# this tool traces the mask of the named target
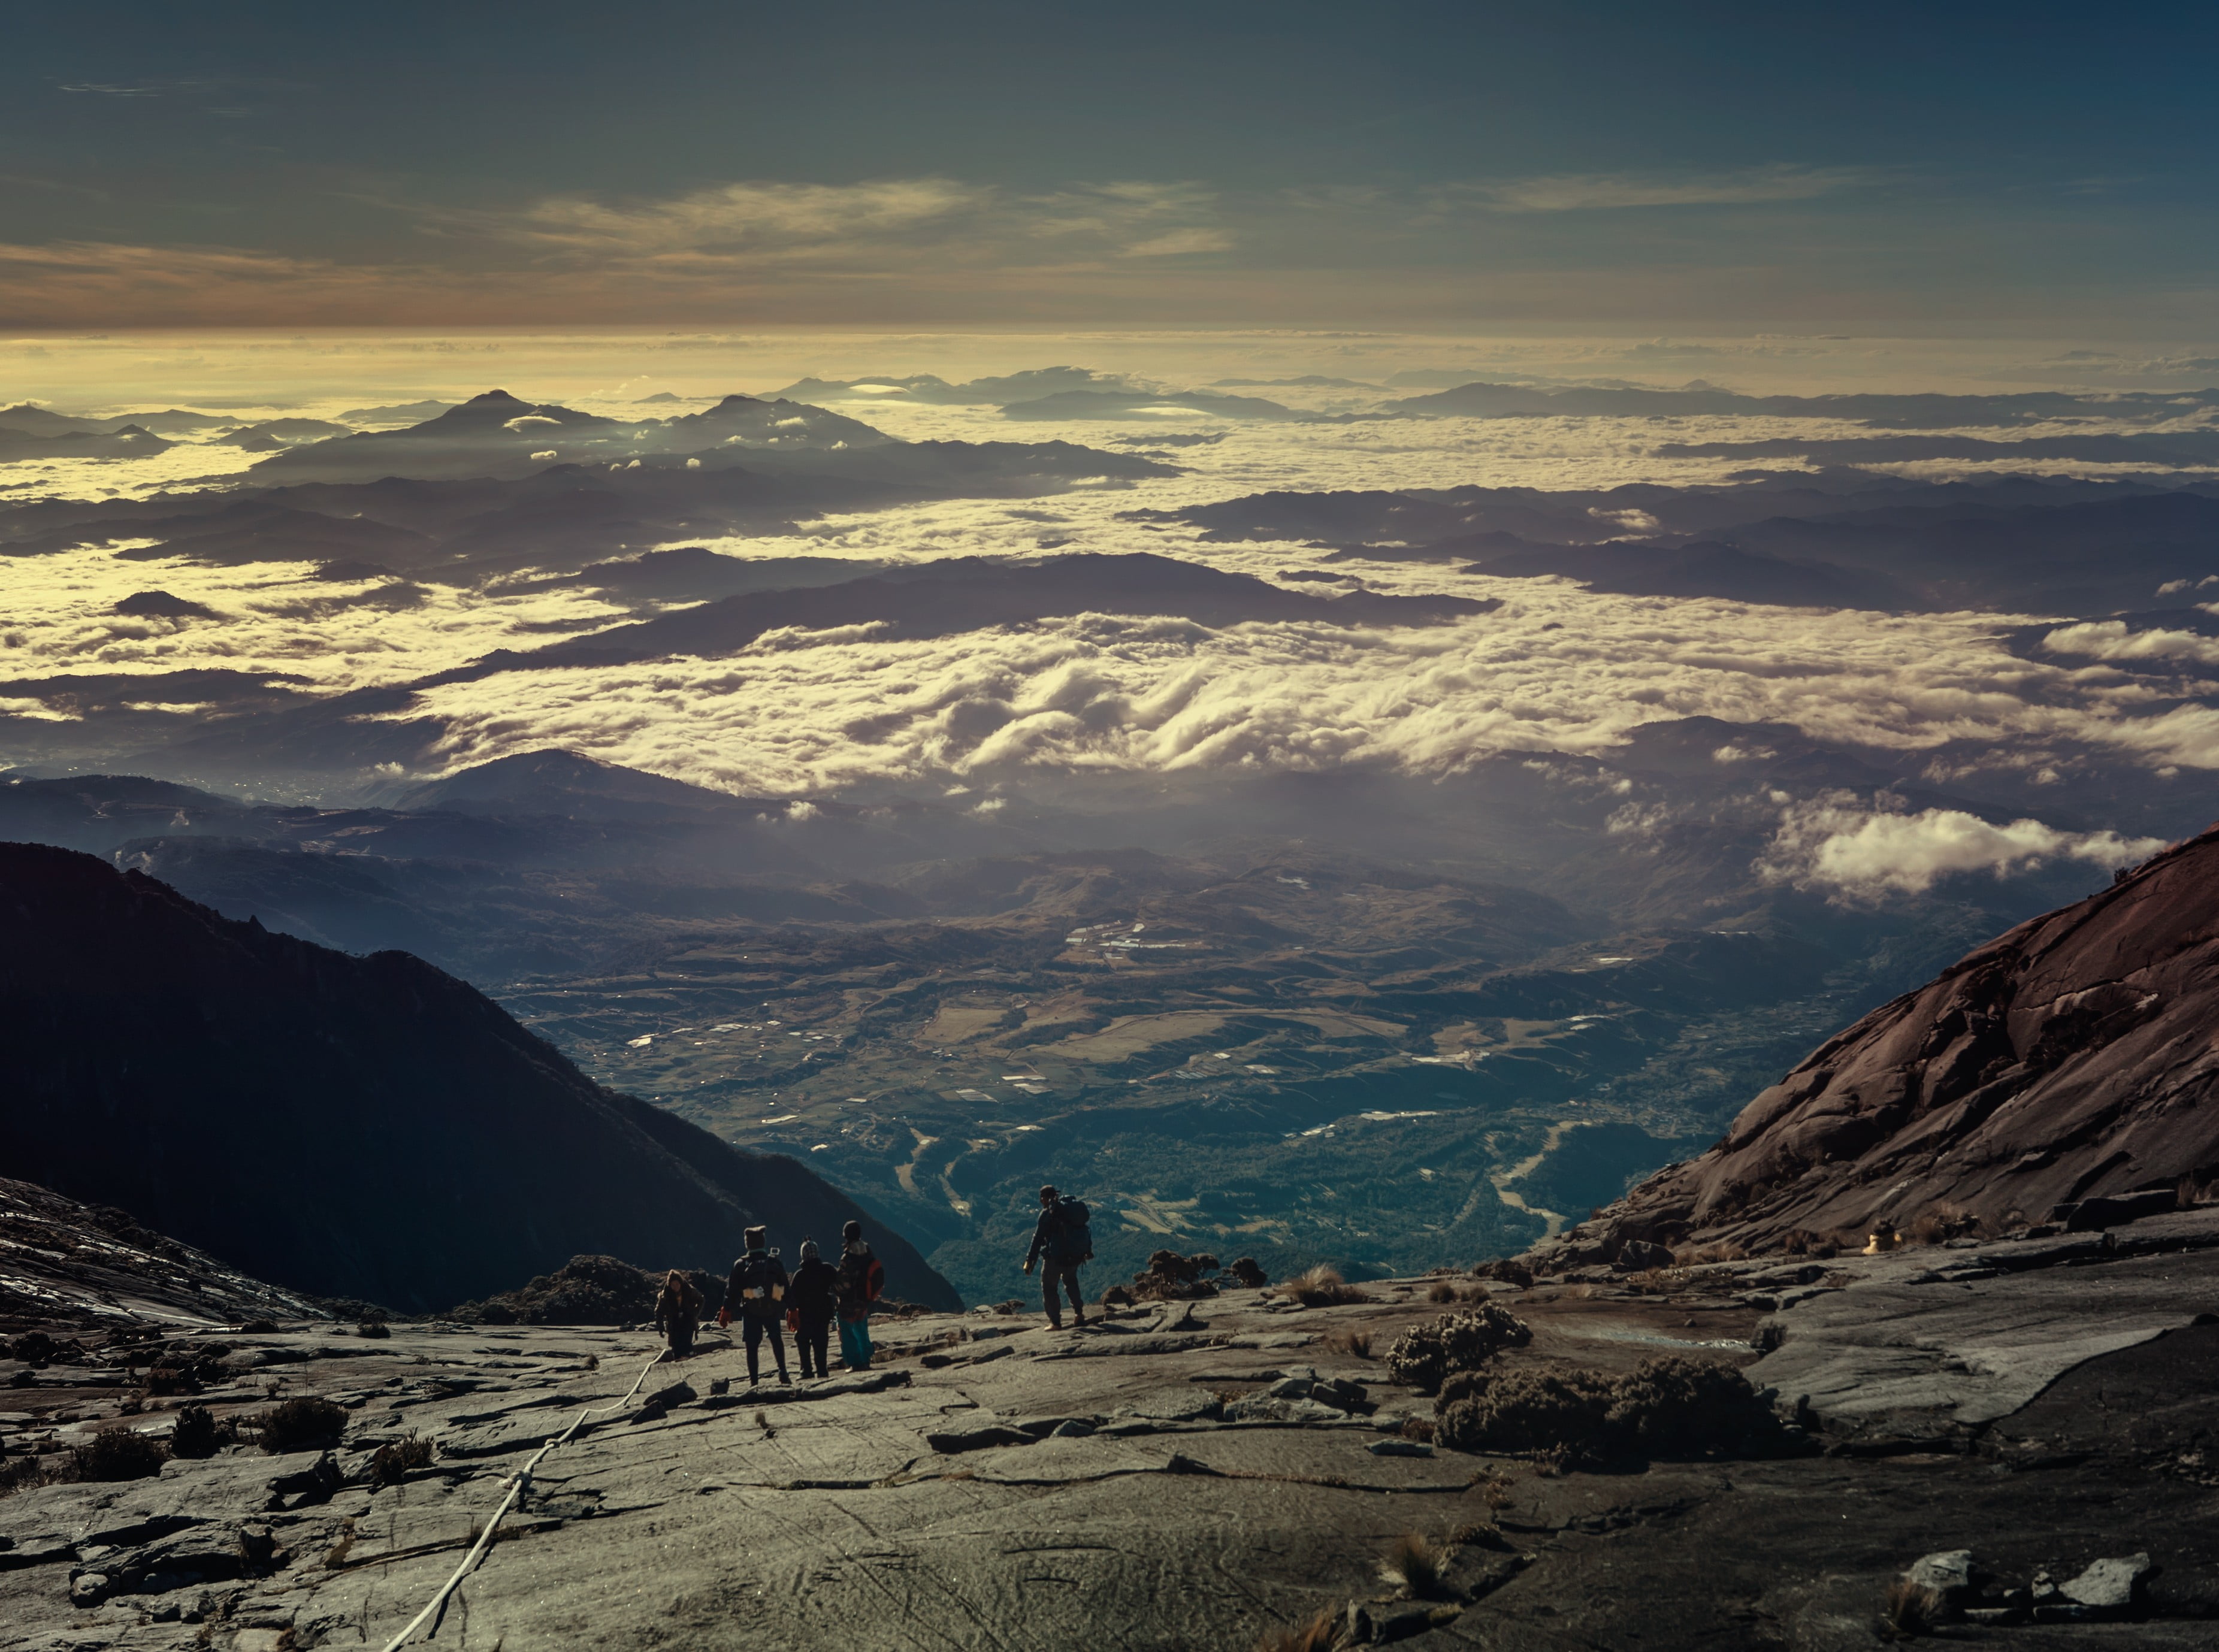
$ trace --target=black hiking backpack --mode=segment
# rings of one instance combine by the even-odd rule
[[[1058,1199],[1057,1207],[1061,1238],[1060,1259],[1076,1263],[1091,1259],[1093,1253],[1091,1233],[1091,1209],[1085,1202],[1073,1196],[1065,1196]]]

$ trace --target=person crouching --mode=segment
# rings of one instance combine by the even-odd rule
[[[767,1250],[767,1228],[757,1227],[744,1231],[745,1253],[735,1261],[728,1282],[724,1314],[738,1318],[742,1324],[750,1386],[759,1382],[759,1345],[768,1336],[780,1384],[789,1383],[782,1333],[783,1297],[790,1280],[775,1251]]]

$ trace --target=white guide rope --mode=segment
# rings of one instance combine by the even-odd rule
[[[387,1643],[382,1652],[396,1652],[418,1630],[438,1613],[454,1590],[479,1562],[492,1540],[500,1521],[528,1486],[532,1473],[546,1455],[572,1438],[587,1419],[599,1413],[624,1408],[643,1385],[647,1376],[664,1359],[660,1352],[648,1363],[626,1394],[618,1401],[582,1411],[562,1434],[547,1442],[511,1480],[506,1495],[486,1521],[482,1532],[459,1566],[414,1619]]]

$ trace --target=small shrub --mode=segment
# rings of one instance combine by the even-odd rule
[[[153,1477],[170,1454],[159,1441],[126,1428],[114,1428],[96,1432],[87,1443],[72,1448],[69,1455],[74,1478],[88,1481],[122,1481]]]
[[[1476,1265],[1471,1271],[1473,1276],[1510,1283],[1523,1289],[1532,1286],[1534,1276],[1530,1267],[1518,1258],[1503,1258]]]
[[[280,1328],[275,1322],[265,1318],[259,1318],[247,1321],[237,1327],[238,1332],[246,1334],[277,1334]]]
[[[1388,1372],[1393,1380],[1426,1393],[1435,1393],[1452,1373],[1477,1369],[1503,1348],[1526,1345],[1531,1340],[1531,1328],[1507,1311],[1490,1304],[1473,1310],[1443,1316],[1430,1325],[1415,1327],[1399,1337],[1387,1352]]]
[[[413,1432],[380,1446],[373,1455],[369,1468],[370,1484],[373,1489],[401,1482],[411,1473],[430,1466],[433,1454],[432,1442]]]
[[[380,1320],[364,1320],[357,1326],[357,1333],[360,1338],[376,1339],[389,1338],[391,1332],[387,1324]]]
[[[1246,1289],[1261,1289],[1268,1283],[1268,1274],[1253,1258],[1236,1258],[1226,1270],[1237,1284]]]
[[[1899,1578],[1887,1591],[1880,1614],[1880,1627],[1884,1639],[1913,1639],[1931,1630],[1944,1618],[1944,1603],[1940,1593],[1929,1587]]]
[[[1103,1292],[1100,1300],[1103,1306],[1132,1306],[1135,1300],[1133,1291],[1123,1284],[1111,1285]]]
[[[1255,1643],[1254,1652],[1332,1652],[1336,1638],[1338,1615],[1329,1609],[1297,1625],[1283,1627],[1265,1632]]]
[[[1185,1257],[1161,1248],[1151,1254],[1146,1269],[1134,1276],[1130,1288],[1135,1298],[1143,1301],[1195,1300],[1217,1295],[1217,1287],[1202,1276],[1219,1271],[1220,1264],[1216,1257],[1204,1252]]]
[[[1382,1570],[1389,1576],[1403,1586],[1414,1597],[1428,1598],[1440,1592],[1446,1555],[1420,1533],[1404,1533],[1390,1545]]]
[[[1455,1288],[1445,1281],[1437,1281],[1427,1289],[1426,1301],[1434,1303],[1448,1303],[1458,1300],[1458,1294]]]
[[[1331,1333],[1322,1339],[1322,1346],[1329,1352],[1346,1354],[1360,1359],[1369,1359],[1372,1357],[1373,1336],[1368,1330],[1344,1329]]]
[[[179,1411],[170,1443],[172,1456],[186,1459],[204,1459],[214,1456],[221,1448],[239,1442],[239,1430],[232,1418],[215,1419],[205,1405],[187,1405]]]
[[[1017,1315],[1025,1312],[1025,1304],[1022,1299],[1010,1299],[994,1305],[991,1311],[999,1315],[1009,1316]]]
[[[0,1461],[0,1496],[51,1482],[47,1460],[34,1455],[27,1455]]]
[[[1678,1456],[1762,1445],[1778,1433],[1778,1423],[1737,1370],[1713,1362],[1669,1356],[1644,1360],[1633,1372],[1613,1377],[1592,1369],[1528,1370],[1451,1379],[1436,1404],[1436,1439],[1451,1449],[1527,1455],[1553,1470],[1644,1455]]]
[[[41,1331],[33,1330],[19,1334],[9,1340],[6,1346],[8,1356],[34,1367],[45,1365],[52,1360],[59,1347],[51,1336]]]
[[[1431,1419],[1412,1417],[1405,1419],[1401,1431],[1402,1438],[1422,1443],[1429,1443],[1434,1438],[1435,1425]]]
[[[277,1404],[252,1420],[264,1451],[278,1455],[329,1447],[339,1442],[350,1418],[345,1408],[320,1396],[297,1396]]]
[[[1575,1459],[1607,1456],[1604,1436],[1613,1394],[1609,1380],[1594,1370],[1520,1370],[1495,1377],[1482,1388],[1436,1409],[1437,1441],[1451,1449],[1548,1456],[1562,1452]]]

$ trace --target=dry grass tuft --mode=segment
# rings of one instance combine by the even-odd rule
[[[401,1482],[409,1473],[428,1467],[432,1460],[432,1446],[430,1441],[413,1432],[379,1447],[371,1457],[369,1472],[371,1489]]]
[[[1274,1288],[1274,1292],[1309,1307],[1370,1302],[1375,1299],[1346,1282],[1340,1273],[1330,1265],[1319,1264]]]
[[[1937,1591],[1903,1578],[1891,1586],[1885,1598],[1879,1625],[1884,1639],[1912,1639],[1932,1630],[1944,1618],[1944,1601]]]
[[[1420,1533],[1408,1532],[1396,1538],[1389,1549],[1383,1567],[1383,1571],[1419,1599],[1430,1598],[1440,1593],[1447,1555]]]
[[[1373,1333],[1366,1330],[1344,1329],[1331,1333],[1323,1338],[1321,1345],[1327,1351],[1349,1355],[1360,1359],[1372,1358]]]
[[[1254,1652],[1332,1652],[1336,1638],[1337,1614],[1327,1609],[1302,1624],[1266,1631],[1255,1643]]]
[[[1448,1303],[1458,1300],[1458,1294],[1456,1288],[1445,1280],[1439,1280],[1432,1284],[1426,1293],[1426,1301],[1434,1303]]]

